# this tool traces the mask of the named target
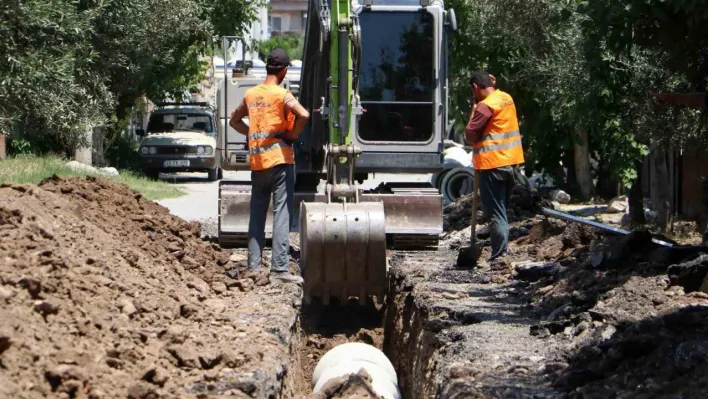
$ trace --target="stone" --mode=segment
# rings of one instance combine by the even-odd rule
[[[607,206],[604,213],[626,213],[628,207],[627,196],[621,196],[612,199]]]
[[[117,306],[121,309],[121,313],[125,314],[126,315],[131,316],[138,312],[132,300],[128,299],[129,298],[125,298],[121,300],[120,300]]]
[[[65,166],[72,170],[76,172],[85,173],[94,173],[94,174],[98,173],[97,169],[90,165],[85,164],[75,161],[68,161]]]
[[[155,390],[152,386],[147,383],[139,381],[131,385],[128,389],[128,398],[133,399],[146,399],[157,398],[158,396]]]
[[[116,168],[112,167],[104,167],[99,169],[99,171],[103,174],[111,176],[119,176],[120,174],[118,170]]]
[[[17,294],[16,293],[13,289],[5,286],[0,286],[0,300],[7,301],[8,301]]]
[[[216,282],[212,284],[212,289],[215,293],[220,294],[226,291],[227,289],[226,284],[222,282]]]
[[[616,327],[610,324],[606,324],[604,328],[601,333],[601,338],[606,341],[607,340],[611,339],[614,334],[615,334],[617,330]]]
[[[555,273],[558,268],[558,264],[551,262],[550,263],[544,262],[530,262],[528,263],[523,263],[514,265],[514,268],[517,274],[517,278],[521,280],[530,282],[537,281],[543,277],[549,276]]]
[[[198,357],[189,347],[183,346],[174,346],[169,348],[168,347],[168,351],[178,362],[178,367],[189,369],[199,368],[200,363]]]
[[[19,283],[21,287],[25,288],[33,299],[39,299],[40,294],[42,289],[42,284],[38,279],[31,277],[25,277],[20,280]]]
[[[180,305],[180,315],[185,318],[188,318],[195,314],[198,310],[194,305],[190,304],[186,303],[188,304],[184,304]]]
[[[46,300],[44,301],[36,301],[34,305],[34,310],[41,314],[45,317],[49,315],[57,314],[60,309],[60,304],[56,303],[53,301]]]
[[[706,284],[706,279],[708,276],[708,255],[703,254],[693,260],[679,264],[670,265],[667,270],[671,285],[675,286],[677,285],[683,287],[686,292],[691,292],[699,290],[703,292],[708,292],[708,284]]]
[[[557,201],[561,204],[566,204],[570,203],[571,199],[570,195],[565,192],[565,191],[558,189],[551,191],[550,195],[550,199],[553,201]]]

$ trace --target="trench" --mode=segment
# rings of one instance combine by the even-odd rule
[[[434,333],[426,332],[420,311],[416,308],[411,291],[401,285],[399,280],[390,283],[389,293],[383,303],[370,303],[361,306],[356,299],[345,303],[338,303],[334,299],[331,306],[324,306],[314,301],[309,305],[303,305],[295,329],[291,347],[291,363],[289,367],[291,371],[284,386],[282,397],[294,397],[303,398],[313,394],[312,375],[319,360],[329,351],[339,345],[350,342],[359,342],[369,344],[383,351],[395,368],[402,399],[429,397],[434,390],[434,372],[428,364],[439,346]]]

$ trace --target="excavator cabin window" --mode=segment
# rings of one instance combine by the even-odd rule
[[[433,137],[434,111],[433,106],[435,82],[434,75],[434,23],[433,16],[426,12],[372,12],[364,11],[359,15],[362,34],[362,53],[359,90],[363,108],[367,111],[360,117],[359,136],[363,141],[408,142],[427,142]]]

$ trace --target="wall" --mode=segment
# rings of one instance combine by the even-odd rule
[[[308,4],[307,0],[271,0],[270,4],[271,6],[270,17],[279,17],[281,20],[281,29],[278,33],[284,33],[291,32],[304,34],[303,12],[307,12],[308,8]],[[271,25],[268,30],[272,33],[276,32]]]

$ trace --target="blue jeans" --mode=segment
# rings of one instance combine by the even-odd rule
[[[286,164],[281,164],[269,169],[251,172],[252,189],[250,204],[248,255],[248,270],[256,270],[261,268],[262,252],[265,242],[265,224],[270,201],[272,196],[273,202],[272,254],[271,271],[288,272],[290,242],[289,235],[293,213],[295,178],[294,165]]]
[[[489,229],[491,237],[492,255],[490,260],[494,259],[507,253],[509,237],[509,226],[507,214],[507,210],[511,193],[515,183],[514,169],[510,166],[487,170],[480,170],[480,195],[484,213],[489,218]]]

